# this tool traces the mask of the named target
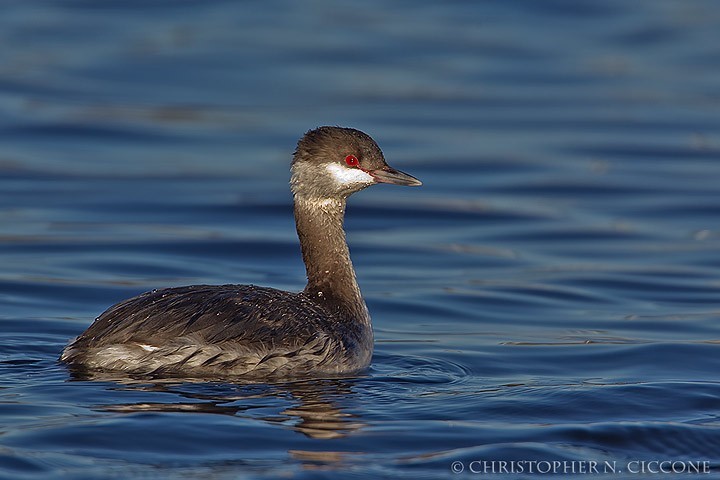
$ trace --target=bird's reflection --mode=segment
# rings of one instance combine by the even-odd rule
[[[122,404],[96,405],[96,410],[133,413],[138,412],[183,412],[217,414],[250,418],[284,426],[314,439],[333,439],[347,436],[365,426],[355,415],[343,411],[342,407],[352,401],[354,378],[331,378],[272,383],[264,383],[249,381],[228,383],[221,380],[170,378],[149,378],[121,376],[99,372],[73,371],[73,380],[84,380],[112,382],[112,389],[169,393],[188,401],[167,403],[159,402],[141,402]],[[282,399],[293,403],[278,415],[268,416],[258,416],[254,411],[268,406],[262,399]]]

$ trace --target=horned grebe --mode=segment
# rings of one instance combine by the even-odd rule
[[[308,281],[303,292],[293,293],[255,285],[190,286],[154,290],[116,304],[99,316],[89,328],[64,349],[60,360],[78,368],[140,375],[194,377],[279,377],[352,373],[369,366],[373,349],[373,336],[370,317],[356,280],[343,228],[346,200],[348,196],[378,182],[419,187],[420,181],[387,165],[380,149],[370,136],[355,129],[336,127],[321,127],[306,133],[298,143],[291,168],[291,187],[294,199],[294,214]]]

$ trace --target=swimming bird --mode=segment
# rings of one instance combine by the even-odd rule
[[[118,303],[101,314],[92,325],[64,349],[60,359],[77,369],[140,375],[179,377],[285,377],[348,374],[363,370],[370,364],[373,348],[373,335],[370,315],[356,280],[343,225],[347,197],[378,182],[412,187],[422,185],[418,179],[388,166],[380,148],[370,136],[356,129],[324,126],[307,132],[298,142],[291,165],[291,181],[296,227],[307,275],[307,286],[299,293],[252,285],[197,285],[154,290]]]

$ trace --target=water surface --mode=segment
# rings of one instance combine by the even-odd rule
[[[720,470],[720,17],[714,1],[494,2],[269,2],[250,6],[235,2],[47,1],[6,3],[0,25],[0,477],[11,479],[142,478],[471,478],[471,461],[574,462],[614,466],[613,478],[628,476],[641,461],[708,462],[715,477]],[[377,186],[351,198],[346,226],[358,277],[374,321],[377,344],[372,369],[357,377],[273,383],[131,382],[122,378],[75,379],[56,359],[66,343],[112,303],[156,287],[202,283],[252,283],[299,291],[305,284],[287,183],[289,160],[299,135],[323,123],[353,126],[374,135],[391,164],[425,181],[420,190]]]

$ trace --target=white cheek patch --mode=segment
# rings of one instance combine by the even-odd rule
[[[338,185],[345,185],[374,183],[374,178],[369,174],[358,168],[348,168],[336,163],[331,163],[326,166],[328,172]]]

